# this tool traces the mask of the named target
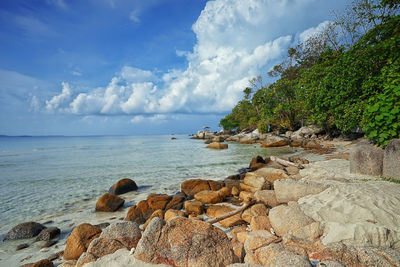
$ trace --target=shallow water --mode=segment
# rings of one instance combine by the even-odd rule
[[[149,193],[166,193],[171,194],[179,191],[180,183],[186,179],[199,178],[219,180],[236,173],[239,168],[247,167],[251,158],[257,155],[267,156],[272,155],[291,154],[295,150],[291,148],[262,148],[258,145],[244,145],[236,143],[229,143],[229,148],[225,150],[206,149],[203,140],[194,140],[182,135],[175,135],[176,140],[171,140],[171,134],[162,136],[115,136],[93,137],[0,137],[0,213],[1,217],[0,234],[1,239],[9,229],[19,223],[31,220],[41,222],[52,220],[63,226],[62,222],[78,216],[101,216],[93,213],[95,200],[119,179],[126,177],[133,179],[143,189],[122,196],[127,200],[126,207],[144,199]]]

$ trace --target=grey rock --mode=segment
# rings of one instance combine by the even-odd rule
[[[383,149],[374,146],[370,144],[364,143],[360,143],[353,148],[350,153],[350,172],[355,173],[378,176],[382,175],[383,167],[383,163],[384,153]]]
[[[328,188],[328,186],[317,181],[307,180],[283,179],[282,180],[278,180],[274,182],[274,187],[276,198],[279,203],[287,203],[290,201],[296,201],[305,196],[318,194]]]
[[[389,142],[389,143],[385,149],[384,153],[383,166],[383,176],[389,178],[396,178],[400,179],[400,139],[394,139]]]
[[[9,231],[5,237],[4,240],[8,240],[25,239],[34,237],[38,235],[42,230],[46,228],[46,227],[41,224],[34,222],[26,222],[16,226]]]
[[[60,234],[60,229],[56,227],[49,227],[49,228],[42,230],[37,237],[36,236],[35,242],[38,241],[48,241],[54,238]]]
[[[29,244],[25,243],[21,244],[19,244],[16,248],[17,251],[20,250],[24,249],[29,247]]]

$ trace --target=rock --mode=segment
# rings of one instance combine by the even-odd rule
[[[314,221],[309,217],[304,214],[304,213],[295,202],[290,202],[288,206],[282,205],[272,208],[269,212],[269,218],[271,225],[275,232],[278,236],[282,236],[288,233],[291,234],[301,228],[312,223]]]
[[[241,263],[234,263],[236,264],[231,264],[226,267],[263,267],[260,265],[255,264]]]
[[[262,202],[266,205],[272,207],[278,206],[279,204],[277,201],[276,197],[275,192],[274,190],[261,190],[256,192],[255,191],[254,197],[257,202]]]
[[[253,231],[262,230],[270,231],[271,227],[271,225],[268,216],[254,216],[251,218],[250,227]]]
[[[109,226],[111,224],[107,222],[103,222],[105,223],[102,223],[94,225],[95,226],[101,229],[102,230]],[[115,220],[115,217],[114,218]]]
[[[167,204],[172,198],[172,197],[166,194],[149,194],[147,198],[147,202],[149,206],[153,211],[158,210],[164,210]]]
[[[233,187],[232,188],[231,192],[233,196],[238,196],[240,192],[238,188],[235,186]]]
[[[221,143],[219,142],[224,142],[224,138],[221,136],[214,136],[216,137],[212,138],[212,142],[216,142]]]
[[[5,240],[10,240],[25,239],[34,237],[38,235],[42,230],[46,228],[46,227],[41,224],[34,222],[26,222],[18,225],[12,228],[6,235],[4,239]]]
[[[224,199],[230,196],[231,196],[231,191],[228,187],[225,187],[221,188],[219,191],[218,189],[218,194]]]
[[[237,236],[238,241],[242,243],[243,244],[244,244],[248,236],[249,232],[247,231],[241,231],[243,232],[239,232],[238,231]]]
[[[269,212],[268,208],[263,204],[261,202],[250,207],[251,214],[254,216],[267,216]]]
[[[265,161],[261,156],[259,156],[252,158],[252,159],[249,165],[249,168],[253,171],[258,169],[265,165],[266,162]]]
[[[278,180],[274,182],[274,189],[276,197],[277,202],[282,203],[287,203],[290,201],[296,201],[305,196],[318,194],[328,188],[327,185],[317,181],[307,180],[283,179],[285,180]]]
[[[244,248],[246,252],[246,254],[252,252],[257,249],[261,247],[267,246],[272,243],[278,240],[278,237],[265,230],[260,230],[256,231],[253,231],[249,233],[246,240],[244,244]]]
[[[299,169],[298,168],[293,166],[290,166],[285,168],[287,173],[290,175],[295,175],[299,173]]]
[[[151,216],[147,219],[143,226],[143,230],[144,229],[146,228],[153,218],[157,217],[163,219],[164,219],[164,211],[160,209],[159,209],[155,211],[154,211]]]
[[[242,243],[237,240],[233,240],[232,238],[231,242],[233,251],[236,256],[239,260],[241,263],[243,260],[245,255],[244,246]],[[231,266],[230,264],[229,266]]]
[[[109,239],[113,239],[119,241],[125,248],[130,249],[136,246],[139,241],[141,237],[141,232],[137,223],[128,221],[122,221],[124,222],[119,222],[111,224],[101,232],[100,238]]]
[[[253,216],[252,212],[251,214],[251,209],[249,208],[247,209],[242,213],[241,218],[245,221],[250,224],[251,220]]]
[[[323,129],[319,127],[314,125],[309,125],[311,126],[304,126],[302,127],[298,130],[294,132],[293,133],[291,136],[292,139],[302,139],[307,136],[311,136],[314,134],[316,135],[323,132]]]
[[[350,155],[350,172],[355,173],[371,175],[376,176],[382,175],[384,153],[383,149],[374,146],[369,144],[364,143],[360,143],[351,150]]]
[[[63,256],[64,260],[77,260],[83,252],[87,250],[91,241],[99,236],[101,232],[101,229],[97,227],[87,223],[83,223],[74,228],[67,240],[66,245]]]
[[[206,146],[206,148],[217,149],[226,149],[228,148],[228,144],[220,143],[216,142],[212,142],[212,143]]]
[[[185,200],[185,195],[183,193],[179,193],[172,196],[172,198],[168,203],[165,208],[166,210],[171,209],[179,210],[182,209],[184,200]]]
[[[181,190],[187,197],[191,198],[197,193],[204,190],[218,190],[225,186],[223,182],[218,182],[209,180],[195,179],[189,179],[191,180],[184,181],[181,185]]]
[[[111,194],[118,195],[123,194],[131,191],[135,191],[138,190],[138,187],[134,181],[128,178],[126,178],[119,180],[117,183],[110,187],[109,192],[107,192]]]
[[[99,238],[94,239],[90,244],[87,250],[87,252],[93,255],[97,258],[99,258],[109,254],[111,254],[120,249],[125,247],[122,243],[114,239],[103,238],[99,237]]]
[[[318,267],[345,267],[345,266],[337,262],[326,260],[328,261],[318,262],[319,263],[315,266]]]
[[[164,217],[166,222],[167,222],[178,216],[184,217],[185,216],[184,212],[183,212],[179,210],[174,210],[170,209],[165,212],[165,216]]]
[[[32,267],[54,267],[54,265],[50,260],[46,259],[43,259],[39,261],[34,263],[23,265],[20,267],[25,267],[23,266],[29,267],[27,266]]]
[[[265,167],[267,168],[262,168],[254,172],[258,176],[264,177],[267,181],[271,182],[269,183],[275,183],[273,182],[279,179],[287,179],[288,177],[288,176],[284,170],[277,169],[273,168],[271,168]]]
[[[79,258],[77,262],[75,267],[82,267],[84,264],[96,261],[96,257],[92,254],[91,253],[83,252]]]
[[[389,143],[385,149],[384,153],[383,168],[383,176],[389,178],[400,178],[400,163],[399,165],[400,159],[400,139],[394,139],[389,142]]]
[[[285,170],[285,167],[277,162],[273,161],[268,162],[267,164],[265,164],[264,168],[270,168],[282,170]]]
[[[192,220],[196,220],[203,221],[203,219],[202,218],[197,216],[198,215],[193,214],[189,214],[188,218]]]
[[[247,230],[247,225],[240,225],[242,226],[238,226],[232,229],[230,232],[231,235],[233,240],[237,240],[237,234],[241,232],[246,232]]]
[[[323,232],[320,226],[320,222],[314,222],[301,228],[293,232],[293,236],[313,242],[317,241],[319,238],[323,233]]]
[[[314,149],[317,150],[322,148],[320,144],[315,140],[312,140],[305,142],[303,145],[304,148],[310,150]]]
[[[43,244],[41,248],[45,248],[50,247],[56,244],[57,242],[57,240],[49,240],[47,241]]]
[[[145,200],[141,200],[138,204],[133,206],[129,209],[127,214],[125,220],[136,222],[138,224],[143,224],[150,217],[153,212],[153,211],[149,206]]]
[[[66,261],[56,267],[75,267],[77,262],[77,260],[68,260],[70,261]]]
[[[39,235],[36,237],[35,242],[38,241],[48,241],[54,238],[60,234],[61,232],[59,228],[55,227],[51,227],[46,229],[45,229],[41,231]]]
[[[253,198],[253,193],[244,191],[241,191],[239,195],[239,198],[244,201],[246,202],[250,202]]]
[[[185,210],[189,213],[193,213],[197,215],[198,215],[202,214],[204,210],[202,202],[195,200],[191,200],[193,201],[185,201],[184,206]]]
[[[285,146],[289,144],[289,139],[285,137],[273,135],[269,135],[265,141],[261,144],[261,146],[266,148],[269,147],[278,147]]]
[[[219,217],[234,210],[234,209],[228,206],[222,205],[212,205],[207,209],[206,214],[211,217]],[[223,227],[227,228],[246,223],[241,219],[241,218],[240,214],[236,214],[226,219],[222,220],[219,222]]]
[[[191,220],[181,217],[177,217],[167,223],[164,227],[154,219],[144,233],[142,238],[139,242],[134,255],[138,259],[146,262],[155,264],[164,263],[175,266],[225,266],[235,262],[235,256],[233,252],[231,243],[225,233],[221,230],[205,222]]]
[[[196,200],[201,202],[204,204],[212,204],[219,203],[223,201],[223,197],[217,192],[215,191],[205,190],[195,194],[194,197]]]
[[[24,249],[29,247],[29,244],[25,243],[21,244],[20,244],[16,247],[16,251]]]
[[[117,210],[121,207],[122,207],[125,201],[125,200],[115,195],[107,193],[105,193],[99,198],[96,204],[96,211],[111,212],[113,212]]]
[[[250,192],[254,192],[260,190],[267,190],[271,188],[271,183],[261,176],[257,176],[256,174],[252,173],[247,173],[244,179],[244,184],[245,184],[253,188],[254,189]]]

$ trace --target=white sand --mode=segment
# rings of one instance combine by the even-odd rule
[[[305,169],[300,172],[304,179],[320,180],[330,185],[328,189],[316,195],[311,195],[301,198],[298,202],[302,210],[316,221],[321,222],[325,230],[321,241],[325,244],[341,241],[346,244],[366,246],[370,245],[396,248],[400,248],[400,184],[381,181],[373,177],[364,175],[355,175],[349,173],[349,161],[336,159],[332,160],[316,162],[311,164]]]

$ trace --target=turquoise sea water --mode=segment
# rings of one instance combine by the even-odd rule
[[[282,148],[268,149],[262,148],[257,145],[245,145],[234,143],[229,143],[229,149],[223,150],[216,150],[206,149],[203,140],[194,140],[182,135],[176,136],[177,140],[171,140],[171,135],[163,136],[115,136],[93,137],[0,137],[0,235],[3,236],[10,228],[19,223],[31,220],[38,221],[49,216],[53,218],[59,215],[84,209],[95,209],[84,203],[91,203],[107,191],[109,187],[121,178],[128,177],[134,180],[142,189],[128,201],[137,202],[140,195],[143,199],[148,193],[167,193],[171,194],[179,191],[181,181],[192,178],[202,178],[219,180],[237,172],[238,168],[247,167],[252,157],[258,155],[266,156],[293,153],[293,148]]]

